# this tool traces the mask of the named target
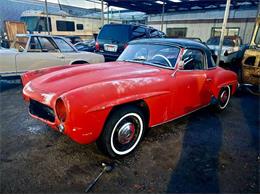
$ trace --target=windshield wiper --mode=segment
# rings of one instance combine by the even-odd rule
[[[134,59],[130,60],[119,60],[125,62],[129,62],[142,63],[144,62],[144,60],[138,59]]]
[[[146,59],[134,59],[132,60],[122,60],[120,61],[127,62],[131,62],[143,64],[148,65],[152,65],[153,66],[157,64],[158,65],[167,67],[169,67],[164,64],[159,62],[149,62],[144,60]]]
[[[145,61],[147,59],[139,58],[135,58],[131,60],[135,61]]]
[[[150,62],[151,64],[155,64],[159,65],[166,66],[165,64],[158,62]]]

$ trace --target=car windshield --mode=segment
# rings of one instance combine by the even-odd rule
[[[112,24],[114,25],[105,25],[101,30],[98,36],[98,39],[103,40],[110,40],[115,41],[120,43],[124,43],[128,42],[130,38],[129,33],[129,26],[127,25],[118,25]]]
[[[219,45],[220,39],[220,37],[214,37],[210,38],[207,42],[207,45]],[[226,37],[225,36],[223,43],[224,46],[229,46],[234,47],[235,45],[235,43],[233,39]]]
[[[165,45],[153,44],[132,44],[134,45],[129,45],[120,56],[117,61],[127,61],[134,62],[151,65],[160,66],[171,68],[174,68],[179,54],[180,49],[178,47]]]

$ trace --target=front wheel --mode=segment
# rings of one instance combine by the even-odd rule
[[[229,102],[231,94],[231,90],[230,86],[225,86],[227,87],[223,87],[220,91],[218,97],[217,104],[215,106],[218,111],[220,111],[224,110],[227,106]]]
[[[146,127],[145,118],[142,112],[138,107],[130,106],[124,106],[114,111],[109,117],[106,123],[102,133],[98,141],[97,140],[97,145],[100,149],[111,157],[122,156],[126,155],[133,151],[137,146],[141,139],[143,135],[145,127]]]

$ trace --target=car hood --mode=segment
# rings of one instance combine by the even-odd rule
[[[57,95],[60,95],[69,91],[89,85],[94,84],[113,81],[114,82],[120,80],[137,78],[150,77],[156,75],[162,71],[167,71],[164,69],[153,66],[146,65],[134,63],[124,62],[109,62],[111,63],[94,64],[81,66],[65,69],[60,70],[49,73],[39,77],[31,81],[30,86],[31,89],[37,89],[40,91]]]

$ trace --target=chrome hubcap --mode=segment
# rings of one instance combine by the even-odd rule
[[[223,91],[223,92],[220,97],[221,98],[221,102],[224,103],[226,102],[228,98],[228,94],[227,91]]]
[[[135,133],[135,125],[133,123],[129,122],[125,124],[119,129],[118,134],[118,140],[120,144],[126,144],[130,142],[133,138]]]

